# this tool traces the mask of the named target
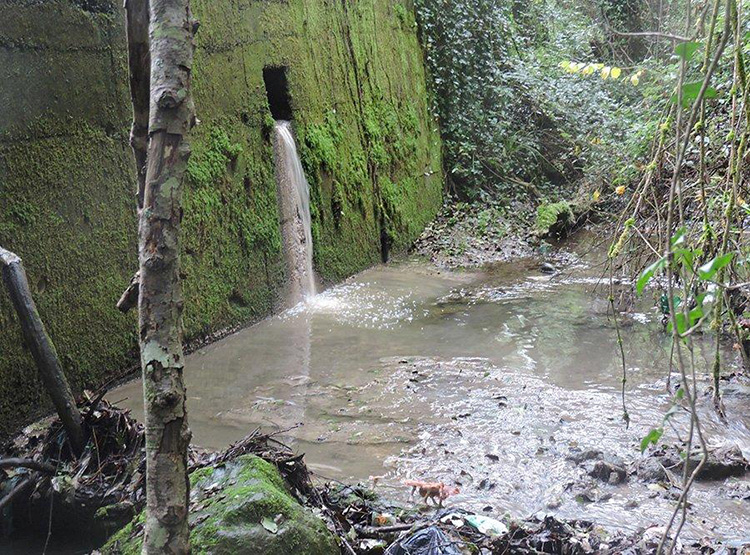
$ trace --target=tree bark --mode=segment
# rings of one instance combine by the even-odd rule
[[[186,394],[183,378],[184,356],[182,346],[182,302],[179,269],[179,240],[182,211],[181,202],[184,175],[191,150],[186,135],[196,122],[190,91],[194,33],[198,29],[186,0],[128,0],[128,31],[134,116],[133,135],[141,131],[143,108],[143,38],[144,9],[148,11],[150,61],[148,123],[148,145],[142,189],[139,181],[139,334],[143,380],[146,427],[147,496],[145,534],[143,548],[145,554],[183,554],[189,552],[188,507],[189,490],[187,452],[191,434],[187,423]],[[133,148],[137,163],[141,161],[140,140],[133,140]]]
[[[54,345],[45,328],[31,294],[26,274],[20,258],[15,254],[0,247],[0,266],[2,266],[2,275],[15,310],[18,315],[24,337],[35,361],[44,386],[51,398],[75,454],[80,454],[85,446],[85,437],[82,424],[82,418],[61,365]]]
[[[126,0],[125,5],[126,29],[127,36],[131,99],[133,107],[133,120],[130,138],[130,143],[134,153],[136,164],[138,186],[137,191],[137,205],[139,210],[143,207],[146,178],[146,167],[148,148],[150,92],[150,67],[151,63],[149,43],[149,0]]]
[[[138,304],[140,285],[140,273],[136,271],[136,274],[131,278],[131,282],[127,289],[123,293],[116,306],[121,312],[126,313]]]

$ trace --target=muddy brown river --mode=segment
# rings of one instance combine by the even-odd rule
[[[582,498],[580,482],[586,472],[565,457],[580,450],[597,449],[631,462],[641,457],[639,443],[651,428],[659,426],[673,396],[666,391],[670,346],[651,298],[621,319],[628,373],[626,401],[632,422],[627,430],[622,419],[620,388],[622,371],[613,323],[607,314],[606,290],[597,284],[596,257],[571,257],[556,276],[542,274],[539,259],[502,264],[479,271],[443,271],[414,258],[370,269],[290,310],[203,349],[188,358],[186,371],[190,423],[197,445],[221,450],[259,426],[268,431],[293,429],[283,435],[321,478],[366,482],[379,475],[377,489],[382,495],[407,503],[409,490],[401,484],[406,478],[445,482],[461,489],[448,503],[488,514],[522,517],[539,513],[592,520],[604,526],[629,530],[666,522],[675,504],[663,491],[633,479],[619,486],[596,482]],[[691,498],[690,519],[683,535],[741,541],[750,538],[750,501],[732,497],[731,491],[750,487],[748,478],[697,484]],[[728,422],[722,422],[711,407],[710,396],[700,396],[701,417],[710,445],[736,444],[750,457],[750,388],[741,384],[728,387],[725,398]],[[140,383],[132,382],[110,393],[109,399],[131,407],[139,420],[142,416]],[[699,369],[704,373],[714,352],[709,340],[695,349]],[[678,414],[663,440],[671,442],[687,428],[687,414]],[[710,385],[707,379],[699,383],[701,394]],[[674,387],[679,380],[676,370],[671,379]]]

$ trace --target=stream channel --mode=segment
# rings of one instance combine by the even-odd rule
[[[408,502],[409,489],[401,483],[406,479],[442,481],[462,491],[446,503],[487,514],[520,517],[541,513],[592,520],[604,526],[629,530],[667,522],[675,501],[634,478],[617,486],[598,481],[583,499],[576,488],[586,473],[566,456],[594,448],[631,462],[640,458],[640,439],[661,423],[674,395],[666,393],[670,344],[651,296],[620,320],[628,371],[626,400],[632,424],[626,429],[622,418],[621,365],[614,324],[608,313],[607,284],[597,284],[602,253],[583,255],[569,253],[556,276],[540,272],[540,260],[532,258],[471,271],[445,271],[413,257],[374,267],[278,316],[266,320],[196,352],[187,359],[186,375],[190,424],[196,445],[221,450],[259,426],[265,431],[284,430],[299,425],[281,436],[305,456],[310,468],[322,478],[366,482],[379,475],[376,490],[388,498]],[[696,484],[685,537],[747,540],[750,535],[750,501],[731,497],[729,490],[750,487],[750,478]],[[736,444],[750,456],[750,387],[730,384],[725,393],[727,424],[718,419],[707,394],[709,379],[699,380],[701,420],[710,445]],[[133,382],[109,393],[109,399],[130,407],[137,418],[142,419],[140,382]],[[699,370],[704,373],[714,352],[707,339],[695,349]],[[678,414],[663,438],[670,443],[687,428],[687,414]],[[584,240],[566,245],[575,252],[585,252]],[[672,390],[680,381],[676,369],[671,376]],[[727,348],[723,360],[735,359]]]

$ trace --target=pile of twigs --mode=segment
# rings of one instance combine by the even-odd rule
[[[96,511],[102,507],[113,506],[122,519],[128,520],[143,503],[145,497],[144,480],[145,473],[143,452],[144,440],[143,426],[130,416],[129,412],[110,405],[101,394],[86,397],[79,406],[83,417],[85,430],[89,439],[82,453],[75,455],[58,418],[48,420],[44,426],[32,426],[5,446],[0,464],[0,507],[9,509],[14,529],[44,530],[51,529],[69,534],[90,530]]]

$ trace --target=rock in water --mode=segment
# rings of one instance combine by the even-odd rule
[[[542,273],[547,274],[549,275],[554,274],[557,272],[557,268],[552,264],[548,262],[545,262],[541,264],[539,268]]]
[[[606,457],[602,460],[592,461],[588,461],[582,465],[587,469],[588,475],[610,484],[615,485],[622,483],[627,479],[627,472],[624,463],[619,457],[612,456]]]
[[[744,475],[750,468],[750,462],[745,459],[738,445],[727,445],[709,451],[707,460],[695,479],[703,481],[723,480],[729,477]],[[653,454],[663,466],[681,472],[684,463],[680,448],[676,446],[667,446]],[[690,473],[697,467],[703,455],[698,451],[693,451],[688,460],[688,466]]]
[[[653,483],[667,481],[668,477],[667,473],[660,461],[654,458],[645,458],[637,463],[635,469],[638,478],[644,482]]]
[[[191,476],[191,499],[190,516],[192,553],[197,554],[226,555],[338,555],[340,551],[334,538],[321,519],[297,502],[288,491],[281,476],[273,465],[253,455],[244,455],[221,466],[198,469]],[[102,550],[103,554],[140,554],[142,542],[142,525],[144,518],[142,514],[112,538]]]

